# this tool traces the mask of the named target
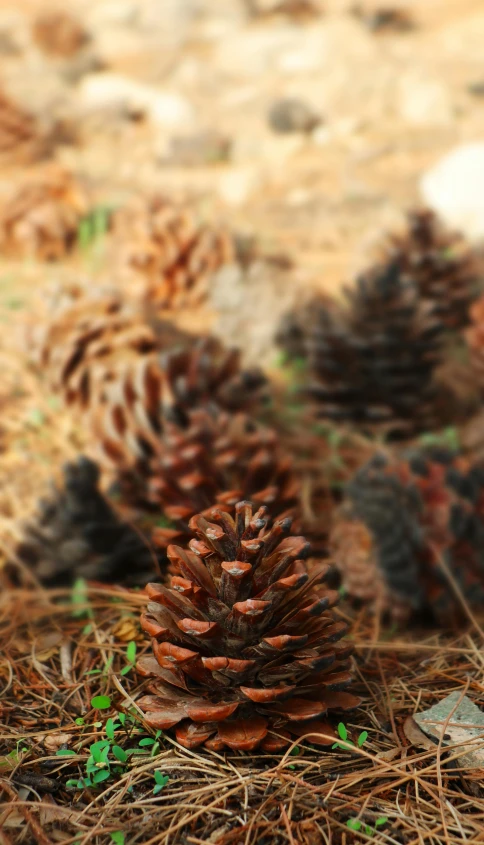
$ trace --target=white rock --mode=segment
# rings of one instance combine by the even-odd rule
[[[426,78],[420,73],[413,72],[403,77],[399,86],[399,105],[401,117],[409,123],[422,126],[435,125],[449,125],[453,119],[453,110],[449,92],[446,86],[437,79]]]
[[[425,173],[420,182],[420,192],[425,203],[444,219],[448,225],[463,232],[470,239],[476,240],[484,237],[484,142],[476,142],[458,146]]]
[[[118,74],[108,72],[91,74],[83,78],[78,89],[81,103],[88,109],[116,109],[128,111],[140,111],[157,124],[172,128],[189,127],[194,123],[194,111],[188,100],[176,93],[160,90],[152,86],[143,84]]]
[[[244,204],[259,185],[260,179],[257,171],[252,167],[233,167],[220,174],[218,182],[218,191],[219,195],[228,205],[239,206]]]

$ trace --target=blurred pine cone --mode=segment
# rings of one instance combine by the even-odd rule
[[[460,329],[469,324],[469,307],[479,293],[479,282],[482,290],[483,271],[478,266],[477,258],[461,235],[447,230],[431,210],[412,211],[408,216],[408,230],[403,236],[390,236],[385,246],[384,260],[394,264],[415,283],[421,298],[435,304],[434,313],[440,318],[447,328]]]
[[[149,442],[152,453],[134,462],[131,440],[124,441],[124,452],[111,450],[117,457],[118,482],[115,488],[119,489],[121,501],[162,514],[173,523],[173,528],[155,528],[153,539],[158,546],[165,547],[188,532],[188,522],[191,517],[216,505],[221,510],[232,511],[236,503],[244,497],[250,498],[257,506],[266,505],[271,517],[282,517],[297,507],[299,499],[299,486],[293,471],[291,458],[285,454],[274,431],[258,425],[245,415],[198,411],[190,413],[186,429],[167,423],[162,437],[152,438]]]
[[[484,392],[484,294],[470,307],[470,315],[471,325],[466,331],[465,335],[472,369],[481,392]]]
[[[146,324],[134,308],[117,297],[81,298],[62,306],[36,339],[36,362],[41,372],[45,373],[53,389],[64,397],[66,403],[85,413],[94,434],[99,456],[106,463],[130,466],[155,454],[166,423],[171,422],[183,428],[188,425],[190,413],[197,408],[233,411],[254,409],[262,400],[266,383],[259,369],[243,370],[240,365],[240,353],[234,349],[227,349],[213,337],[202,338],[186,335],[169,322],[158,322],[157,332]]]
[[[143,675],[154,678],[150,694],[138,700],[148,724],[161,729],[175,728],[177,741],[189,749],[203,744],[214,750],[233,749],[275,752],[291,743],[291,734],[322,744],[330,744],[335,733],[323,717],[328,711],[353,709],[360,701],[345,690],[351,680],[349,669],[350,643],[340,642],[348,627],[329,610],[338,602],[337,593],[323,589],[327,566],[316,566],[308,576],[303,560],[309,550],[305,538],[290,536],[291,520],[277,521],[270,530],[264,507],[254,513],[249,502],[238,502],[235,519],[215,508],[208,519],[199,514],[189,523],[197,539],[190,541],[190,551],[171,545],[168,554],[176,573],[169,587],[153,584],[146,588],[151,599],[141,625],[152,638],[154,656],[141,658],[138,667]],[[326,734],[327,740],[317,736],[318,732]]]
[[[51,167],[31,181],[21,185],[0,209],[0,252],[9,257],[34,257],[40,260],[51,261],[62,259],[76,243],[79,225],[82,218],[88,211],[88,202],[86,193],[78,181],[70,174],[56,167]]]
[[[36,18],[32,28],[33,38],[38,47],[47,55],[58,58],[68,58],[79,52],[89,41],[89,36],[77,19],[65,11],[49,11],[43,13]]]
[[[18,165],[22,166],[46,157],[50,150],[51,143],[46,133],[42,131],[35,117],[27,112],[6,95],[5,91],[0,91],[0,166]]]
[[[148,310],[180,309],[199,305],[205,299],[211,277],[223,265],[233,260],[233,242],[224,230],[200,223],[188,209],[177,205],[162,197],[157,196],[148,201],[134,202],[115,212],[112,217],[112,228],[115,248],[122,264],[140,273],[146,281],[145,295]]]
[[[377,268],[359,277],[356,287],[347,293],[348,304],[346,310],[314,309],[308,342],[310,377],[318,379],[309,384],[307,391],[316,401],[317,416],[339,421],[346,421],[371,429],[377,427],[396,435],[407,435],[413,431],[430,429],[435,421],[436,386],[433,381],[434,373],[441,360],[441,338],[444,326],[434,313],[430,304],[422,301],[414,285],[403,276],[395,263],[386,267]]]
[[[86,458],[80,458],[77,462],[65,464],[64,470],[64,485],[60,489],[53,485],[50,495],[39,502],[38,514],[23,525],[23,538],[17,550],[17,556],[32,570],[34,575],[46,586],[59,587],[70,584],[79,577],[105,582],[121,583],[127,586],[143,585],[158,572],[155,554],[137,532],[117,516],[99,489],[99,470],[95,464]]]
[[[484,466],[471,463],[444,450],[431,450],[391,462],[380,454],[359,471],[346,489],[346,499],[334,527],[332,545],[335,561],[341,571],[344,585],[351,595],[374,603],[379,610],[388,612],[396,619],[404,619],[414,612],[430,614],[445,625],[465,616],[458,592],[470,606],[482,606],[484,600]]]

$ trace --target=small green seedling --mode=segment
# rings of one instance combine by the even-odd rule
[[[362,731],[359,735],[356,746],[348,737],[348,733],[346,727],[343,723],[339,723],[337,727],[338,734],[341,741],[336,742],[332,745],[332,749],[339,748],[346,751],[357,747],[362,748],[368,737],[368,731]]]
[[[153,790],[153,795],[155,796],[161,792],[169,780],[169,776],[164,775],[158,770],[154,772],[154,776],[156,784]]]
[[[374,836],[377,831],[377,829],[387,823],[388,819],[387,817],[379,817],[375,822],[374,828],[362,822],[362,821],[356,818],[348,819],[347,823],[347,827],[351,830],[357,832],[361,830],[368,836]]]
[[[110,832],[110,837],[112,842],[116,845],[124,845],[125,841],[125,836],[124,832],[120,831]]]

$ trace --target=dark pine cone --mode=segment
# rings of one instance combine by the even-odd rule
[[[309,394],[316,400],[318,416],[340,421],[350,422],[371,430],[376,426],[395,435],[406,435],[415,430],[428,429],[432,424],[436,390],[433,380],[434,372],[441,359],[441,337],[444,326],[434,315],[431,307],[420,299],[416,287],[402,275],[397,264],[369,271],[359,278],[355,289],[347,292],[348,308],[337,313],[324,307],[315,314],[309,345],[311,354],[309,364],[311,376],[316,379],[309,387]]]
[[[154,539],[157,545],[164,546],[188,532],[188,522],[191,517],[216,505],[219,509],[231,511],[241,498],[250,497],[258,506],[266,505],[271,517],[282,516],[297,506],[299,499],[299,485],[293,472],[291,458],[284,454],[275,431],[258,425],[245,415],[224,413],[210,414],[204,410],[189,414],[189,424],[185,430],[169,423],[165,427],[163,438],[154,438],[150,441],[151,455],[133,463],[131,441],[126,440],[123,454],[119,451],[117,488],[124,503],[162,514],[174,523],[174,529],[155,528]]]
[[[394,618],[405,618],[414,611],[429,614],[445,625],[462,618],[464,613],[459,593],[472,606],[482,605],[484,598],[484,467],[472,464],[443,450],[433,450],[427,453],[415,453],[394,463],[378,455],[357,473],[347,488],[346,499],[332,534],[333,553],[345,586],[351,595],[373,602],[380,611],[388,611]]]
[[[408,229],[404,236],[393,236],[389,238],[385,248],[386,260],[396,263],[402,273],[407,274],[417,286],[421,298],[430,302],[435,306],[435,313],[449,329],[460,329],[469,324],[469,307],[478,294],[481,273],[477,265],[477,259],[461,235],[446,230],[434,213],[428,210],[410,212],[408,218]]]
[[[334,731],[322,718],[330,711],[356,707],[359,699],[345,691],[351,680],[349,669],[350,643],[340,642],[348,627],[329,610],[338,602],[338,595],[323,588],[328,566],[315,566],[308,575],[302,559],[307,557],[309,546],[303,537],[290,536],[291,519],[279,520],[269,530],[265,507],[254,513],[249,502],[238,502],[235,518],[214,508],[209,519],[199,514],[189,524],[197,538],[190,542],[188,551],[170,545],[168,553],[175,572],[170,588],[155,584],[147,586],[150,602],[142,620],[142,627],[152,638],[154,656],[141,658],[138,665],[142,674],[153,678],[152,693],[138,700],[149,725],[165,730],[175,727],[177,741],[190,748],[203,744],[218,751],[226,746],[233,749],[276,751],[290,744],[292,736],[308,735],[309,741],[330,744]]]
[[[99,471],[96,465],[86,458],[80,458],[77,462],[67,464],[64,469],[64,487],[60,489],[54,487],[49,497],[40,501],[38,515],[25,524],[23,530],[23,539],[17,550],[17,555],[44,585],[57,587],[67,585],[80,577],[105,582],[121,583],[128,586],[143,585],[158,572],[154,553],[135,530],[119,519],[98,488]]]

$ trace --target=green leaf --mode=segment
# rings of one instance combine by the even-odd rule
[[[297,746],[296,746],[291,750],[290,755],[291,756],[299,756],[300,752],[300,748]]]
[[[362,823],[357,819],[349,819],[347,822],[347,827],[353,830],[357,831],[361,829]]]
[[[155,742],[154,738],[148,737],[150,738],[144,738],[139,741],[139,746],[142,747],[148,747],[154,744]]]
[[[88,603],[88,595],[87,582],[82,578],[78,578],[74,583],[72,589],[72,604],[75,606],[72,614],[75,617],[83,616],[86,612],[86,607],[79,608],[80,605],[84,605]]]
[[[124,845],[125,841],[125,834],[121,831],[116,831],[109,834],[112,842],[116,845]]]
[[[109,770],[102,770],[93,775],[93,782],[94,784],[98,784],[106,780],[110,777],[110,773]]]
[[[75,724],[79,726],[83,726],[85,725],[85,721],[82,717],[78,717],[75,721]]]
[[[109,740],[113,740],[115,736],[115,723],[113,719],[109,718],[106,723],[105,728],[105,733]]]
[[[160,748],[160,744],[159,742],[155,742],[152,747],[151,750],[150,755],[151,757],[155,756],[158,752]]]
[[[366,731],[362,731],[364,732],[361,732],[358,738],[357,743],[358,747],[362,747],[363,745],[366,741],[368,737],[368,732]]]
[[[76,779],[70,779],[66,781],[66,787],[69,788],[78,788],[79,781]]]
[[[56,756],[76,756],[76,752],[74,750],[64,749],[58,749],[56,752]]]
[[[378,827],[383,825],[387,823],[388,821],[388,817],[381,817],[377,819],[375,823],[375,827]]]
[[[162,788],[167,784],[169,780],[169,776],[167,776],[163,775],[161,771],[157,770],[154,773],[154,777],[157,785],[161,787]]]
[[[111,705],[111,697],[104,695],[99,695],[91,698],[91,706],[95,709],[101,709],[99,710],[108,709]]]
[[[127,675],[127,674],[135,667],[131,664],[126,666],[121,670],[120,674],[123,676]]]
[[[97,742],[92,744],[89,749],[92,756],[95,762],[104,762],[103,754],[106,750],[109,754],[110,744],[108,740],[100,740]]]
[[[122,713],[119,713],[117,717],[123,727],[125,724],[126,718],[126,714]]]
[[[137,646],[135,641],[130,641],[127,646],[126,655],[127,659],[130,663],[134,663],[136,658]]]
[[[126,753],[120,746],[116,745],[115,744],[112,748],[112,752],[117,759],[121,762],[126,762],[128,758]]]
[[[342,740],[347,740],[348,736],[346,727],[345,727],[344,723],[340,722],[337,727],[338,734]]]

